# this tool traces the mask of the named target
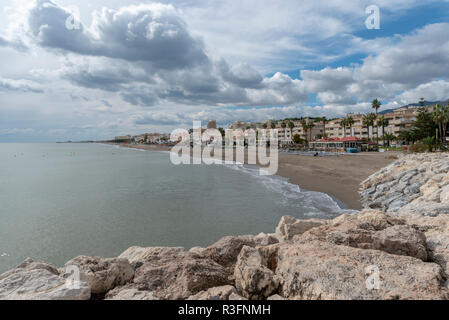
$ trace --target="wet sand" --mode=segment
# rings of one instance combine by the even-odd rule
[[[358,192],[361,182],[377,171],[393,162],[399,154],[398,152],[390,152],[380,153],[376,152],[368,153],[362,153],[350,155],[315,157],[303,155],[288,154],[281,152],[279,154],[279,168],[277,174],[288,179],[292,183],[297,184],[300,188],[312,191],[322,192],[332,196],[345,204],[345,206],[351,209],[362,209]],[[124,147],[128,147],[152,151],[170,151],[171,147],[156,145],[121,145]]]

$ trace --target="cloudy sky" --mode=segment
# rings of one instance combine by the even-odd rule
[[[423,96],[429,101],[449,99],[449,1],[397,0],[358,1],[336,0],[319,1],[313,0],[203,0],[134,1],[130,0],[14,0],[0,0],[0,142],[103,139],[122,134],[160,131],[169,132],[175,128],[191,126],[193,120],[217,119],[222,126],[237,120],[254,121],[304,116],[342,116],[349,112],[365,112],[370,110],[369,101],[379,98],[387,109],[418,101]],[[367,29],[365,22],[369,15],[365,11],[370,4],[380,7],[380,29]]]

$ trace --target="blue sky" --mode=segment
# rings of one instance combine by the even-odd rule
[[[252,0],[164,1],[100,0],[94,1],[50,0],[0,0],[0,60],[8,62],[0,64],[0,142],[105,139],[118,135],[157,131],[168,132],[176,128],[191,126],[192,121],[215,119],[224,125],[240,120],[264,121],[269,119],[306,116],[343,116],[350,112],[369,112],[371,99],[379,98],[386,109],[414,102],[423,97],[430,101],[449,99],[449,84],[447,72],[449,65],[449,1],[385,0],[372,1]],[[365,25],[367,7],[374,4],[380,8],[380,30],[368,30]],[[79,12],[79,28],[68,28],[66,22],[74,23],[71,17]]]

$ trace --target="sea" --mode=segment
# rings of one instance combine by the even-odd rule
[[[239,164],[189,165],[175,165],[170,162],[169,152],[147,151],[102,144],[10,143],[0,143],[0,273],[12,268],[28,257],[52,263],[60,267],[68,260],[80,255],[108,257],[115,257],[131,246],[172,246],[189,248],[197,246],[208,246],[224,236],[265,233],[273,233],[277,224],[282,216],[289,215],[299,218],[321,218],[328,219],[353,211],[345,209],[343,205],[326,194],[304,190],[278,176],[260,176],[258,168]]]

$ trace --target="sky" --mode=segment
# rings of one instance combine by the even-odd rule
[[[449,99],[449,1],[417,0],[330,0],[326,1],[306,0],[206,0],[202,1],[182,0],[163,1],[96,0],[0,0],[0,142],[44,142],[74,140],[101,140],[120,135],[150,132],[170,132],[177,128],[190,128],[194,121],[216,120],[222,127],[236,121],[258,121],[307,116],[340,117],[352,112],[371,112],[371,101],[376,98],[382,101],[382,110],[417,102],[423,96],[428,102]],[[379,20],[373,19],[373,11],[365,9],[375,5],[379,10]],[[378,21],[379,28],[366,27]]]

